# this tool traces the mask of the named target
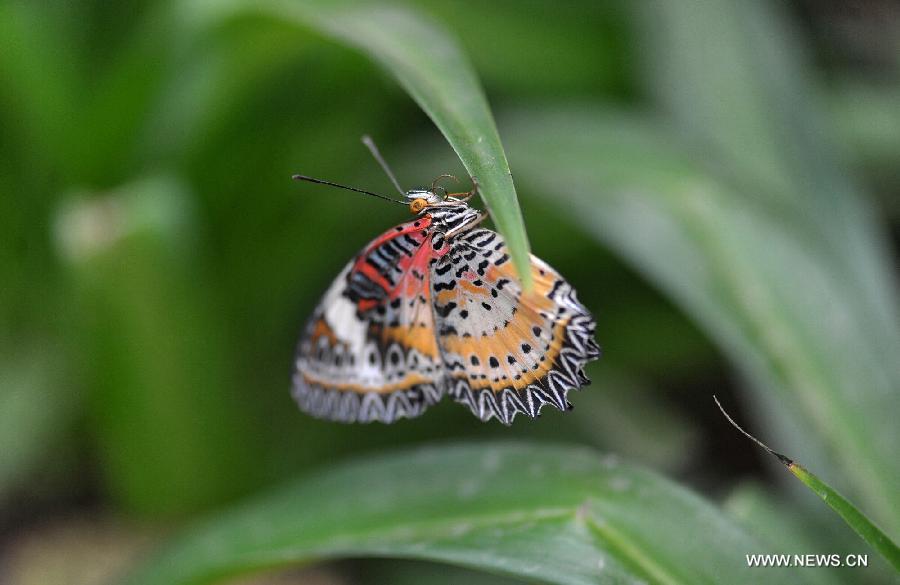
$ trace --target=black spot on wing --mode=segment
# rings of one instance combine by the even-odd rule
[[[438,304],[435,305],[435,309],[438,315],[442,317],[447,317],[457,306],[456,302],[452,301],[442,306]]]

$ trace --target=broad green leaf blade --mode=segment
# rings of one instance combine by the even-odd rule
[[[881,358],[886,350],[900,356],[900,347],[893,345],[872,350],[870,320],[861,316],[860,295],[839,262],[782,216],[772,214],[699,168],[647,120],[585,108],[546,110],[531,109],[508,119],[506,129],[513,138],[512,152],[529,189],[562,204],[560,208],[588,232],[615,249],[691,313],[751,381],[760,400],[767,396],[792,415],[793,425],[807,439],[801,444],[822,446],[836,455],[846,484],[878,521],[891,530],[900,526],[897,495],[900,434],[895,418],[900,409],[898,362]]]
[[[759,575],[746,566],[744,555],[760,546],[708,503],[650,472],[604,458],[584,448],[521,443],[517,444],[475,444],[426,448],[370,458],[327,470],[198,528],[152,560],[128,582],[134,585],[178,585],[211,583],[240,573],[345,556],[389,556],[435,560],[549,583],[570,584],[647,582],[665,584],[756,583]],[[767,583],[796,583],[806,576],[774,569],[766,572]]]
[[[470,175],[477,178],[482,196],[498,229],[504,237],[521,278],[530,286],[529,245],[510,170],[488,103],[471,64],[446,29],[431,23],[410,9],[387,5],[361,2],[325,2],[320,0],[303,2],[268,0],[261,2],[238,1],[217,5],[187,0],[181,4],[190,20],[201,26],[211,26],[240,15],[261,15],[310,28],[367,55],[392,75],[435,123],[457,153]]]
[[[755,2],[737,0],[691,1],[683,3],[640,3],[649,70],[646,81],[654,90],[672,120],[707,169],[727,181],[730,187],[795,225],[790,229],[806,234],[822,252],[844,267],[847,283],[855,283],[855,319],[868,321],[869,352],[893,363],[900,336],[895,274],[885,267],[892,265],[884,229],[839,161],[827,117],[821,110],[801,38],[781,3],[766,0]]]
[[[894,448],[900,438],[888,412],[898,412],[897,389],[900,385],[900,334],[896,277],[884,230],[857,185],[842,168],[820,102],[801,39],[783,6],[771,1],[718,0],[713,2],[689,1],[678,6],[643,3],[642,19],[651,72],[646,78],[704,168],[725,183],[731,199],[741,198],[757,204],[753,214],[791,240],[790,251],[779,250],[758,238],[759,249],[792,258],[760,258],[760,268],[792,286],[772,281],[768,287],[789,318],[795,345],[806,354],[805,363],[795,359],[790,369],[805,368],[807,381],[818,372],[819,382],[804,389],[799,379],[783,398],[761,393],[759,403],[768,408],[767,419],[777,423],[785,444],[796,445],[809,434],[790,435],[794,412],[813,421],[819,437],[827,443],[822,451],[837,452],[844,465],[843,480],[850,481],[894,534],[900,533],[900,507],[896,487],[900,479],[900,463]],[[769,331],[771,365],[781,359],[778,335]],[[829,281],[810,278],[803,264],[809,264]],[[832,433],[830,415],[838,415],[843,430]],[[803,460],[825,469],[804,454]]]

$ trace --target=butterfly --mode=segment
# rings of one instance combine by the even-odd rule
[[[482,422],[494,418],[509,426],[518,412],[535,418],[546,403],[568,411],[567,391],[590,384],[582,368],[600,354],[594,338],[595,320],[578,299],[572,286],[545,262],[532,255],[529,262],[534,287],[524,290],[502,236],[479,225],[487,216],[467,203],[478,191],[477,180],[469,193],[448,193],[434,181],[429,189],[402,190],[369,137],[362,138],[405,199],[400,201],[363,190],[301,175],[294,178],[359,192],[406,204],[414,217],[375,238],[340,272],[315,309],[302,334],[295,358],[292,394],[301,410],[315,417],[348,423],[389,422],[418,416],[446,395],[469,408]]]

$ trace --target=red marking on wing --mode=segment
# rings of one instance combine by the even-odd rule
[[[366,247],[354,263],[348,278],[352,279],[355,274],[363,274],[374,286],[382,288],[384,294],[374,298],[360,298],[357,302],[357,309],[364,314],[380,306],[385,309],[378,314],[367,317],[380,325],[369,332],[379,336],[384,347],[395,342],[406,350],[416,350],[432,360],[440,360],[434,329],[434,323],[431,306],[430,263],[437,253],[433,247],[431,235],[425,231],[431,224],[431,218],[426,216],[396,227],[377,238]]]
[[[404,257],[398,262],[398,266],[403,270],[403,274],[395,287],[389,290],[389,297],[393,299],[397,297],[413,298],[420,294],[430,301],[430,286],[428,286],[429,271],[429,262],[434,254],[430,238],[425,240],[412,257]],[[414,273],[418,273],[418,278]]]
[[[422,282],[417,279],[410,278],[410,270],[415,267],[420,274],[427,275],[428,263],[434,252],[427,237],[422,235],[423,231],[431,225],[431,217],[427,215],[397,226],[374,239],[362,252],[352,267],[351,272],[359,272],[387,292],[390,299],[407,294],[414,295],[424,290],[427,296],[428,286],[422,287]],[[404,274],[394,285],[371,264],[366,261],[377,249],[391,241],[408,234],[419,242],[419,246],[411,257],[404,254],[397,261],[397,265]],[[358,302],[358,308],[362,313],[375,308],[380,302],[372,299],[363,299]]]
[[[357,305],[360,311],[364,312],[372,309],[378,305],[378,302],[373,300],[361,300]]]

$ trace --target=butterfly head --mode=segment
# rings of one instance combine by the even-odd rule
[[[460,193],[448,194],[446,190],[437,183],[445,178],[450,178],[457,182],[460,182],[455,176],[447,174],[442,174],[433,181],[430,189],[423,188],[410,190],[405,193],[406,198],[410,206],[410,210],[414,215],[421,213],[427,209],[439,207],[444,208],[453,208],[468,207],[466,200],[474,193],[477,186],[471,191],[467,193]],[[464,196],[462,198],[458,197],[460,195]]]
[[[415,215],[420,213],[429,207],[438,206],[445,202],[446,196],[430,190],[424,189],[413,189],[405,193],[406,198],[409,203],[411,213]]]

